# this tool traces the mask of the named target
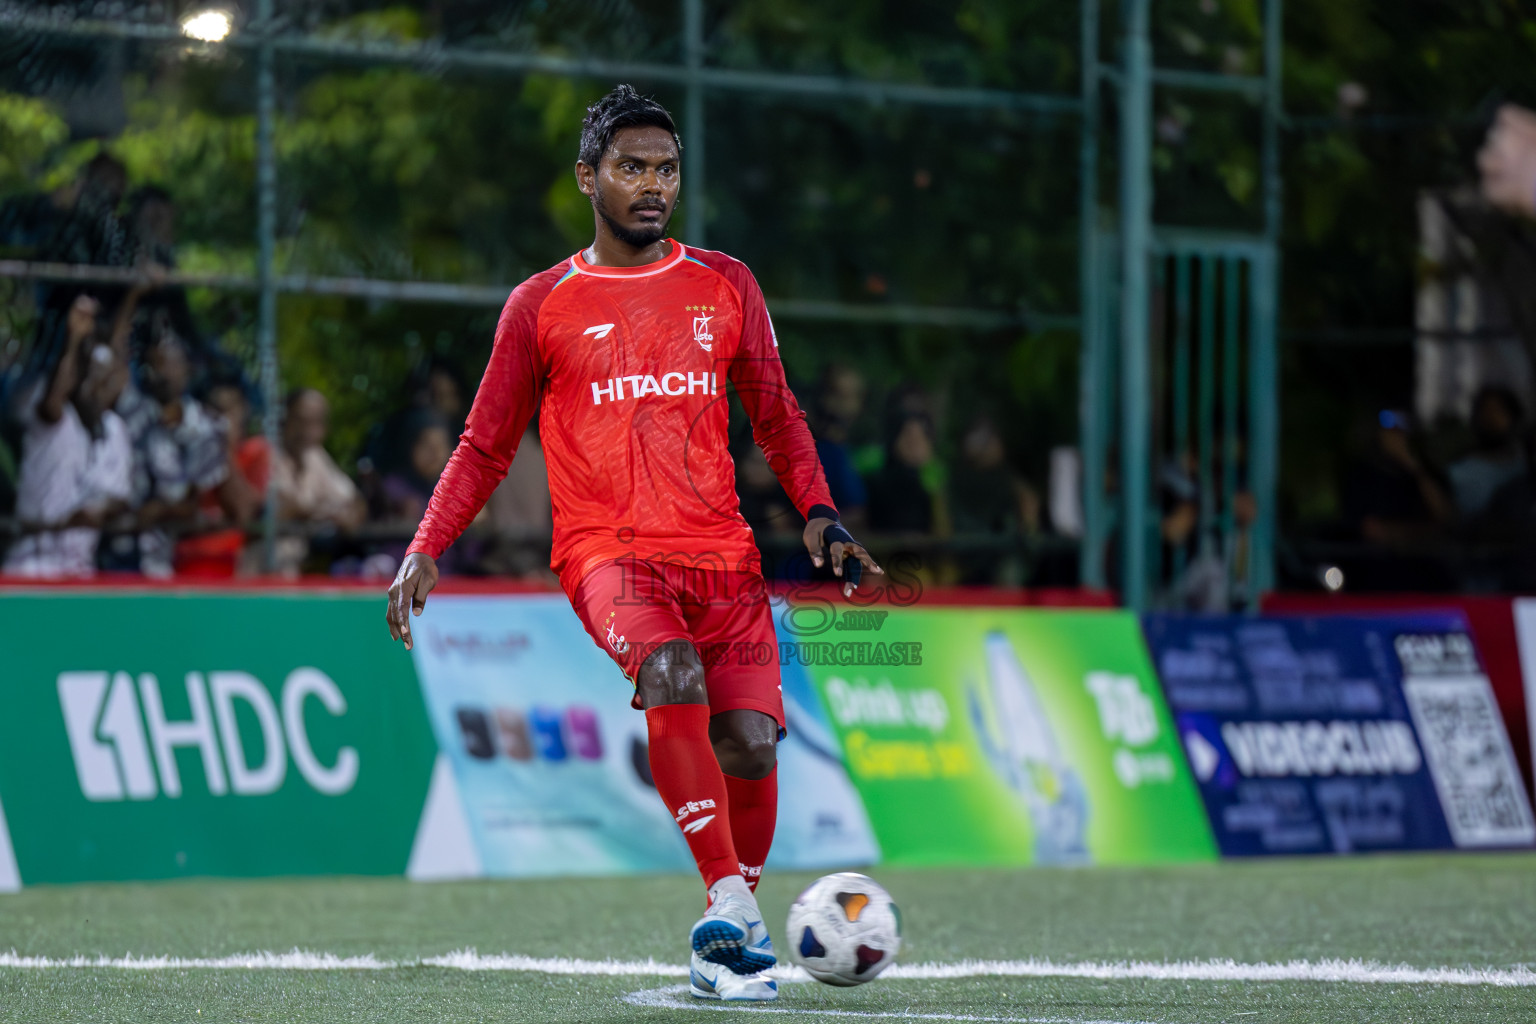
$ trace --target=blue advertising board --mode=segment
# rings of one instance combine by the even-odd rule
[[[1302,618],[1147,616],[1143,629],[1222,855],[1303,854],[1384,850],[1528,846],[1536,841],[1536,827],[1494,698],[1465,621],[1459,614]]]

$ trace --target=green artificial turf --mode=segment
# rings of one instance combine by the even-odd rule
[[[1536,967],[1536,855],[1462,855],[1259,861],[1144,869],[875,871],[904,909],[904,963],[1047,958],[1054,961],[1362,959],[1421,967]],[[408,962],[469,947],[480,952],[686,962],[685,932],[701,908],[700,888],[690,878],[666,877],[418,884],[389,879],[218,881],[34,889],[0,898],[0,950],[35,956],[107,955],[206,957],[296,949]],[[648,1021],[696,1019],[700,1011],[629,1003],[679,1000],[676,977],[581,977],[410,966],[378,971],[171,970],[134,971],[106,968],[0,968],[0,1021]],[[1287,981],[1270,983],[977,977],[942,981],[882,979],[850,991],[787,983],[776,1009],[856,1012],[860,1017],[776,1013],[787,1021],[903,1019],[902,1014],[1020,1020],[1190,1022],[1536,1022],[1536,988]],[[770,924],[782,922],[790,901],[811,875],[768,876],[759,894]]]

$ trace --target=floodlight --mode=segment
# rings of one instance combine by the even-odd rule
[[[226,39],[233,31],[233,19],[229,11],[218,8],[206,8],[189,13],[180,22],[183,34],[190,38],[207,43],[218,43]]]

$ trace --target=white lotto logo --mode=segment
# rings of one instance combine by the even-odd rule
[[[714,799],[704,799],[697,801],[689,801],[677,809],[674,820],[681,822],[690,815],[704,809],[712,809],[716,807]]]
[[[176,799],[183,791],[174,749],[191,746],[199,751],[210,794],[262,795],[278,790],[287,776],[289,757],[309,786],[328,796],[349,792],[358,777],[359,755],[353,747],[340,747],[331,766],[323,765],[312,749],[304,727],[305,700],[313,696],[332,717],[345,715],[347,702],[334,682],[321,670],[303,666],[288,674],[281,692],[281,711],[262,682],[245,671],[188,672],[185,681],[190,720],[167,721],[159,681],[154,674],[142,673],[136,682],[128,672],[80,671],[59,673],[57,684],[64,721],[82,793],[91,801],[148,800],[160,794]],[[253,766],[241,740],[236,714],[237,700],[253,712],[262,733],[262,762]]]
[[[712,372],[697,373],[672,371],[663,374],[659,377],[650,374],[621,376],[604,381],[593,381],[591,385],[594,406],[606,402],[640,398],[649,395],[678,396],[700,394],[714,396],[717,392],[716,374]]]

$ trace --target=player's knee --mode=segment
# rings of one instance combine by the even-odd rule
[[[703,667],[697,651],[686,640],[677,640],[663,644],[645,660],[640,670],[637,683],[642,705],[647,708],[671,704],[707,704],[708,700]]]
[[[772,772],[776,764],[776,742],[755,738],[727,738],[714,743],[716,755],[724,773],[742,779],[763,779]]]
[[[730,710],[714,716],[711,721],[710,734],[717,760],[725,774],[744,779],[761,779],[773,772],[776,762],[777,721],[770,716],[759,712],[746,710]]]

